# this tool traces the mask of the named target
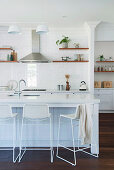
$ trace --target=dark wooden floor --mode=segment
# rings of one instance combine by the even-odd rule
[[[60,160],[58,160],[55,156],[54,160],[54,164],[50,163],[50,156],[48,151],[27,151],[21,163],[15,163],[15,164],[11,162],[11,156],[12,156],[11,152],[7,151],[4,151],[0,156],[0,170],[10,170],[8,169],[15,170],[53,170],[51,169],[58,170],[74,170],[72,169],[81,170],[114,170],[114,149],[110,148],[101,148],[100,151],[100,157],[98,158],[94,158],[83,153],[78,153],[77,156],[77,165],[78,166],[74,167]],[[69,157],[66,151],[65,153],[64,151],[64,156],[66,156],[67,154],[67,158],[72,159],[72,155],[70,152]]]
[[[100,146],[103,147],[114,147],[114,113],[101,113],[99,117],[100,122],[99,120],[100,134]]]
[[[62,161],[57,159],[55,155],[54,159],[54,163],[52,165],[50,162],[50,156],[49,151],[27,151],[21,163],[12,163],[11,160],[12,152],[10,151],[0,151],[0,170],[45,170],[53,170],[51,169],[60,170],[68,170],[72,169],[81,170],[114,170],[114,114],[100,114],[100,153],[99,158],[94,158],[83,153],[77,153],[77,165],[78,166],[74,167]],[[65,151],[63,156],[67,156],[67,158],[72,160],[72,153],[67,154],[67,151]]]

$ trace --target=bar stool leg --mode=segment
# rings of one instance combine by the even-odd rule
[[[15,118],[13,118],[13,161],[15,164]]]
[[[52,143],[52,120],[50,116],[50,143],[51,155],[51,163],[53,163],[53,159],[54,153]]]
[[[80,142],[79,133],[79,129],[78,131],[78,151],[80,148]],[[77,126],[80,127],[80,125]],[[79,123],[80,123],[80,122],[79,121]]]
[[[58,150],[59,144],[60,132],[60,123],[61,119],[60,121],[61,117],[60,115],[59,119],[59,123],[58,132],[58,137],[57,148],[57,152],[56,156],[58,156]]]
[[[72,134],[73,146],[74,158],[74,167],[76,164],[76,157],[75,146],[74,133],[74,129],[72,120],[71,118],[71,122]]]
[[[21,131],[20,134],[20,147],[19,158],[19,162],[20,162],[22,158],[26,151],[26,146],[25,149],[22,154],[22,142],[23,130],[23,125],[24,121],[22,117]]]
[[[19,153],[15,159],[15,153],[16,143],[15,145],[16,137],[16,118],[14,116],[13,121],[13,162],[15,163],[17,160],[19,156]]]

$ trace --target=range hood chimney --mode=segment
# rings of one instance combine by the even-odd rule
[[[34,63],[33,62],[37,63],[35,62],[40,63],[47,63],[50,61],[44,57],[40,52],[40,35],[35,32],[37,31],[33,30],[32,31],[32,53],[29,54],[21,59],[20,58],[20,62],[26,63],[30,62]]]

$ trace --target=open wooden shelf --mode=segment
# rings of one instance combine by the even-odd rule
[[[114,62],[114,61],[95,61],[98,62]]]
[[[11,48],[0,48],[0,50],[14,50]]]
[[[88,61],[52,61],[55,62],[75,62],[73,63],[80,62],[90,62]]]
[[[4,61],[0,60],[0,64],[1,62],[10,63],[12,62],[17,63],[19,61]]]
[[[59,48],[59,50],[88,50],[90,48]]]
[[[93,71],[96,72],[114,72],[114,71]]]

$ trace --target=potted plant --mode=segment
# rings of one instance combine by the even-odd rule
[[[70,41],[69,37],[63,36],[62,35],[63,39],[61,40],[57,40],[56,43],[57,45],[61,45],[62,43],[62,48],[68,48],[68,44]]]
[[[101,55],[96,59],[99,61],[104,61],[105,59],[103,55]]]
[[[100,61],[104,61],[104,59],[105,59],[103,55],[100,55]]]

